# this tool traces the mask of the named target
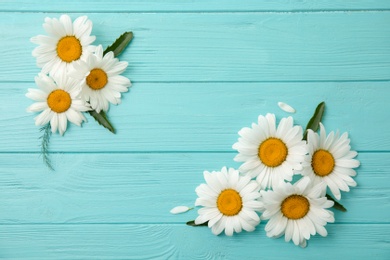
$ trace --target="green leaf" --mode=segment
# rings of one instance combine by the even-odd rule
[[[202,226],[208,226],[208,222],[207,222],[200,224],[195,224],[195,222],[193,219],[192,221],[188,221],[186,224],[190,226],[195,226],[193,227]]]
[[[103,55],[111,51],[114,53],[114,57],[117,57],[127,46],[131,41],[133,38],[133,33],[131,32],[124,32],[120,37],[116,39],[114,43],[106,48],[106,49],[103,53]]]
[[[326,194],[326,198],[329,200],[333,201],[334,203],[333,209],[334,207],[337,210],[344,212],[348,211],[347,210],[344,206],[331,197],[330,195]]]
[[[111,123],[109,121],[107,117],[107,116],[103,110],[99,113],[98,113],[94,110],[90,111],[88,111],[91,116],[101,125],[107,129],[111,132],[115,134],[115,130]]]
[[[54,169],[51,163],[51,161],[49,155],[49,146],[51,134],[52,134],[51,129],[50,123],[48,123],[48,124],[44,126],[39,130],[44,133],[43,134],[40,138],[42,140],[41,145],[41,154],[44,162],[47,167],[52,171],[54,171]]]
[[[319,123],[321,122],[322,118],[325,108],[325,102],[321,102],[317,107],[312,117],[309,121],[306,127],[304,135],[303,140],[307,140],[308,129],[310,129],[314,131],[315,132],[317,131],[319,127]]]

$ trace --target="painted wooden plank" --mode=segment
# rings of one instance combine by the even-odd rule
[[[258,259],[262,257],[269,259],[290,259],[292,254],[295,259],[354,259],[387,259],[390,253],[389,240],[390,225],[376,224],[377,225],[357,224],[353,225],[333,224],[327,226],[328,237],[324,238],[319,236],[312,237],[307,248],[302,249],[290,243],[285,243],[283,238],[277,239],[266,238],[263,225],[251,233],[242,233],[234,237],[214,236],[206,227],[196,228],[180,225],[132,225],[121,224],[117,225],[0,225],[0,257],[8,259],[145,259]]]
[[[127,51],[122,55],[122,59],[129,61],[130,65],[127,74],[134,82],[163,82],[184,81],[188,82],[221,81],[227,82],[236,81],[244,82],[259,81],[301,81],[390,80],[390,26],[390,11],[379,12],[330,12],[308,13],[151,13],[94,13],[88,14],[95,24],[93,32],[97,37],[97,43],[107,46],[125,30],[133,30],[135,37]],[[45,33],[41,26],[46,16],[59,17],[58,13],[2,13],[0,17],[1,33],[0,49],[5,50],[0,61],[0,81],[31,81],[39,71],[31,54],[35,46],[28,41],[31,36]]]
[[[71,125],[63,138],[57,134],[52,136],[50,150],[54,152],[131,151],[218,151],[233,152],[231,145],[238,140],[238,132],[242,127],[249,126],[256,120],[259,114],[275,113],[279,119],[291,115],[279,109],[277,102],[282,101],[292,105],[297,111],[293,116],[296,123],[305,126],[313,113],[316,106],[320,101],[325,101],[327,105],[324,123],[328,130],[349,131],[353,148],[360,151],[390,151],[390,137],[386,129],[390,128],[388,117],[390,90],[389,82],[347,82],[342,83],[172,83],[135,83],[129,93],[124,94],[124,100],[120,106],[112,106],[108,114],[118,132],[115,136],[99,125],[88,115],[89,122],[81,128]],[[24,111],[32,102],[24,96],[28,88],[35,87],[33,83],[0,83],[0,124],[1,128],[0,143],[0,152],[40,152],[39,128],[34,125],[34,115]]]
[[[162,2],[154,0],[143,1],[139,0],[128,0],[120,1],[108,0],[103,2],[98,0],[83,2],[72,0],[61,0],[57,1],[43,0],[38,2],[26,0],[13,1],[9,0],[2,0],[0,7],[0,11],[59,12],[154,12],[194,12],[217,11],[252,11],[295,11],[354,10],[367,10],[390,9],[390,5],[388,1],[384,0],[347,0],[339,1],[319,0],[315,1],[303,0],[264,0],[266,1],[248,0],[236,1],[230,0],[226,1],[216,0],[205,0],[189,1],[167,0]]]
[[[240,164],[233,162],[234,154],[224,153],[159,153],[123,154],[54,154],[52,158],[56,172],[50,172],[36,154],[20,154],[0,154],[0,161],[0,224],[53,223],[183,223],[196,218],[197,212],[193,210],[185,214],[173,215],[168,212],[174,207],[181,205],[192,206],[196,198],[195,188],[203,182],[203,170],[220,170],[224,165],[237,168]],[[342,223],[390,223],[390,188],[388,184],[390,180],[390,153],[363,153],[358,156],[361,163],[356,180],[359,185],[348,193],[343,193],[341,202],[348,209],[347,213],[336,212],[336,221]]]

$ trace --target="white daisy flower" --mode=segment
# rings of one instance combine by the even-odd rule
[[[74,61],[86,59],[84,58],[94,51],[96,47],[89,45],[94,41],[96,37],[90,35],[92,30],[92,22],[85,16],[78,17],[73,23],[68,15],[62,15],[59,20],[55,18],[50,18],[46,17],[43,26],[48,35],[39,35],[31,38],[31,42],[40,45],[33,50],[32,55],[37,58],[37,63],[38,67],[42,68],[42,72],[46,74],[49,73],[66,73],[68,69],[73,63]]]
[[[349,186],[354,187],[358,184],[350,177],[356,176],[356,171],[352,169],[359,167],[360,163],[359,161],[353,158],[357,156],[357,152],[351,150],[350,141],[348,137],[348,133],[344,133],[340,137],[338,132],[334,133],[332,130],[327,137],[324,126],[320,123],[320,134],[316,133],[311,130],[308,131],[308,151],[309,153],[303,164],[303,170],[302,174],[310,177],[314,185],[323,181],[328,186],[337,200],[341,200],[341,194],[339,190],[349,192]]]
[[[250,180],[250,177],[246,177],[240,176],[238,171],[232,168],[223,167],[220,172],[212,172],[204,171],[204,177],[207,184],[202,184],[195,189],[198,196],[195,203],[196,206],[204,206],[198,212],[199,216],[195,219],[195,224],[200,224],[208,222],[208,227],[211,228],[213,234],[218,235],[225,229],[225,235],[232,236],[234,232],[239,233],[243,229],[249,232],[254,230],[256,226],[260,223],[260,219],[256,212],[262,210],[262,203],[257,200],[260,196],[258,183]]]
[[[281,183],[272,190],[265,191],[261,191],[262,199],[265,210],[262,215],[262,219],[269,219],[265,229],[268,237],[275,238],[285,235],[285,241],[288,242],[292,239],[295,245],[299,245],[304,248],[311,235],[319,234],[324,237],[328,235],[324,226],[329,222],[334,222],[334,217],[333,212],[325,209],[332,207],[335,202],[328,200],[325,196],[325,191],[323,182],[313,187],[310,184],[310,178],[304,177],[293,185],[290,183]]]
[[[51,77],[41,73],[34,79],[39,88],[40,89],[28,89],[26,96],[36,102],[27,108],[27,112],[38,112],[42,111],[35,119],[35,125],[45,125],[50,122],[52,132],[54,133],[58,130],[61,136],[63,135],[67,128],[67,122],[68,120],[74,124],[80,126],[82,122],[86,120],[81,111],[88,111],[90,108],[86,106],[84,101],[79,98],[80,90],[77,82],[68,78],[63,75],[62,77],[54,76]]]
[[[84,100],[90,103],[92,108],[98,112],[102,111],[107,111],[109,107],[109,102],[114,105],[121,103],[121,92],[126,92],[131,85],[130,80],[120,74],[124,72],[128,64],[127,62],[121,61],[114,57],[113,52],[108,52],[103,58],[103,50],[100,44],[96,49],[95,54],[88,57],[86,62],[80,61],[74,64],[74,68],[68,75],[83,82],[81,83],[82,89],[82,96]]]
[[[301,126],[293,126],[293,117],[283,118],[276,129],[276,120],[274,114],[267,114],[264,118],[261,114],[258,118],[258,124],[253,123],[251,128],[246,127],[237,132],[241,137],[232,147],[240,152],[233,160],[243,163],[238,170],[244,174],[248,175],[252,178],[256,177],[262,188],[270,188],[285,180],[291,181],[295,170],[301,170],[303,161],[307,151],[306,142],[302,141],[303,135],[303,131]]]

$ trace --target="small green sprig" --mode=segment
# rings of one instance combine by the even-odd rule
[[[40,132],[43,132],[43,134],[40,138],[42,142],[41,143],[41,154],[44,162],[47,167],[52,171],[54,171],[54,167],[52,166],[49,154],[49,146],[51,134],[52,134],[51,129],[50,123],[48,123],[40,129]]]

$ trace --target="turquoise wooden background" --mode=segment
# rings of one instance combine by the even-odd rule
[[[22,1],[0,0],[0,9],[0,259],[286,259],[341,259],[388,259],[390,252],[390,120],[390,0],[375,0],[311,1],[307,0],[183,1],[178,0],[116,1]],[[294,116],[296,123],[305,125],[317,104],[324,100],[327,105],[324,123],[328,129],[348,131],[361,163],[356,180],[359,186],[342,195],[342,202],[348,209],[347,213],[335,212],[337,223],[328,225],[329,237],[313,237],[305,250],[281,239],[272,240],[266,237],[263,222],[254,233],[242,233],[234,237],[215,236],[206,228],[187,227],[184,223],[196,217],[196,210],[180,215],[170,215],[169,210],[176,205],[192,205],[196,197],[194,190],[203,181],[202,170],[218,170],[224,165],[237,167],[231,146],[238,138],[237,131],[255,121],[258,115],[273,112],[280,118],[289,115],[277,107],[277,101],[283,101],[298,109]],[[34,77],[39,71],[31,54],[35,46],[29,42],[30,37],[44,32],[41,26],[45,17],[57,17],[66,12],[73,18],[86,14],[94,23],[93,34],[97,36],[97,42],[107,46],[125,30],[133,30],[135,38],[121,58],[130,64],[125,74],[133,83],[131,91],[125,94],[121,106],[111,106],[109,116],[118,131],[114,136],[91,119],[81,128],[71,126],[64,137],[53,135],[50,149],[56,172],[49,172],[39,156],[39,130],[34,125],[33,116],[24,111],[31,102],[24,96],[28,87],[34,87]]]

